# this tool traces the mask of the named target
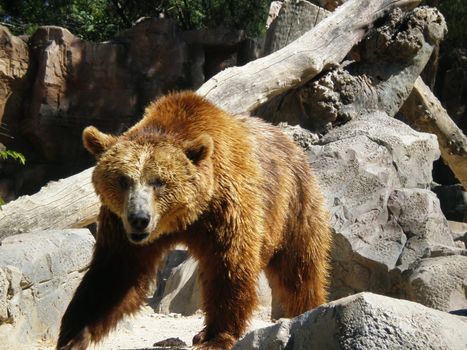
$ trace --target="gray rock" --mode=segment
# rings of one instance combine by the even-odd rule
[[[170,253],[166,260],[165,266],[159,274],[156,292],[152,300],[152,304],[156,312],[165,314],[176,313],[186,316],[194,314],[202,307],[201,288],[198,278],[198,264],[186,251],[180,250],[175,250]],[[259,278],[257,291],[259,302],[259,309],[255,312],[262,317],[269,317],[271,314],[272,299],[271,292],[266,276],[262,273]]]
[[[401,122],[379,112],[362,116],[332,130],[317,142],[314,135],[298,127],[283,127],[306,151],[324,192],[332,216],[331,223],[335,232],[334,240],[331,300],[362,291],[370,291],[404,298],[408,294],[401,275],[411,265],[423,257],[445,249],[451,251],[456,248],[447,222],[440,208],[439,201],[434,193],[430,191],[432,162],[440,156],[436,139],[433,135],[417,132]]]
[[[467,287],[464,282],[467,278],[467,256],[456,255],[431,258],[426,258],[414,264],[407,273],[409,277],[407,283],[407,299],[414,301],[439,310],[449,311],[463,309],[467,309]]]
[[[302,36],[305,30],[312,27],[326,17],[327,13],[321,8],[307,1],[301,0],[296,1],[284,1],[281,6],[278,4],[271,4],[268,30],[266,35],[265,44],[263,55],[267,55],[284,47],[301,36]]]
[[[161,299],[155,306],[155,311],[159,313],[169,314],[170,313],[178,313],[186,316],[194,314],[201,307],[201,297],[199,284],[197,281],[197,264],[195,260],[190,257],[177,266],[173,268],[165,284]]]
[[[335,298],[360,291],[368,290],[409,298],[442,310],[454,310],[451,300],[455,299],[456,308],[461,308],[467,301],[461,285],[462,276],[455,278],[452,274],[459,273],[461,269],[449,272],[443,264],[431,268],[445,271],[438,278],[451,287],[439,288],[443,283],[436,279],[422,280],[426,293],[418,295],[413,284],[400,283],[400,270],[407,276],[416,273],[410,280],[421,282],[419,273],[408,267],[426,256],[449,255],[457,250],[447,222],[440,208],[439,199],[428,189],[431,181],[431,162],[439,156],[437,145],[432,135],[418,133],[396,120],[379,115],[364,117],[333,130],[317,144],[312,140],[304,148],[309,150],[310,158],[326,195],[333,218],[333,226],[336,232],[333,255],[334,265],[331,297]],[[303,134],[289,128],[288,132],[302,143],[308,140]],[[457,257],[461,262],[466,257]]]
[[[332,130],[320,140],[324,148],[331,148],[340,152],[340,156],[351,162],[351,170],[358,169],[358,165],[362,163],[361,170],[371,178],[378,177],[383,179],[385,185],[389,185],[393,188],[401,187],[412,188],[429,188],[432,180],[432,162],[440,157],[440,153],[436,137],[431,134],[418,132],[412,129],[407,125],[381,112],[377,112],[363,115],[354,120]],[[312,163],[319,174],[323,171],[321,164]],[[370,181],[370,186],[375,181]],[[338,186],[337,182],[334,186]]]
[[[289,349],[287,350],[339,349],[463,349],[467,347],[467,321],[465,317],[456,316],[440,311],[431,309],[416,303],[369,293],[362,293],[344,298],[319,307],[293,319],[282,319],[275,325],[254,331],[249,333],[235,345],[234,350],[253,349],[270,350]]]
[[[39,338],[43,340],[53,339],[57,336],[60,320],[90,260],[94,243],[94,238],[87,229],[71,229],[58,231],[46,231],[22,234],[8,237],[1,241],[0,250],[0,343],[10,348],[26,344]]]
[[[452,237],[458,247],[466,249],[467,245],[467,223],[461,222],[452,221],[448,221],[449,229],[450,227]]]
[[[395,217],[397,222],[403,230],[408,238],[403,251],[399,258],[398,265],[399,269],[404,270],[412,263],[434,249],[438,249],[443,246],[450,247],[455,247],[448,224],[440,208],[439,200],[433,192],[419,189],[400,189],[393,192],[390,197],[388,203],[389,213]]]

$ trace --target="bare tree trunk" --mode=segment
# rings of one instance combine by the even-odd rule
[[[433,50],[446,33],[446,25],[440,13],[435,8],[417,8],[405,14],[397,10],[393,11],[387,20],[371,32],[353,53],[355,60],[331,71],[324,73],[319,79],[311,81],[304,86],[274,99],[255,113],[274,123],[285,121],[291,124],[298,124],[311,129],[325,129],[328,123],[341,124],[360,114],[365,114],[375,111],[383,111],[391,116],[395,115],[409,95],[415,82],[427,63]],[[291,107],[298,111],[289,120]]]
[[[50,183],[44,187],[37,193],[31,196],[23,196],[14,201],[2,206],[0,213],[0,239],[10,235],[25,232],[52,228],[57,229],[79,227],[87,226],[95,221],[99,207],[99,203],[91,182],[92,167],[80,173],[59,181]]]
[[[401,110],[410,125],[419,130],[437,135],[442,158],[467,190],[467,138],[451,119],[436,97],[418,76],[438,48],[445,29],[437,11],[425,8],[415,10],[418,14],[408,13],[405,17],[388,21],[394,26],[387,32],[388,23],[369,34],[356,54],[361,63],[356,63],[327,73],[317,80],[309,83],[305,86],[274,99],[258,111],[261,116],[273,122],[287,121],[292,124],[299,124],[314,128],[318,128],[329,122],[341,123],[359,113],[367,113],[373,110],[382,110],[393,116],[404,102]],[[293,21],[294,11],[298,3],[284,3],[284,7],[291,7],[280,13],[276,21],[285,15],[284,26],[279,32],[288,32],[288,25],[294,25],[293,32],[298,32],[297,23]],[[418,50],[407,50],[408,39],[421,44]],[[303,32],[310,29],[312,25],[300,18]],[[288,44],[280,36],[278,41],[269,45],[273,47]],[[311,14],[311,18],[316,17],[311,10],[315,5],[301,5]],[[330,12],[313,10],[321,16],[329,16]],[[424,40],[412,40],[417,37]],[[379,50],[373,50],[377,44]],[[392,37],[396,40],[386,40]]]
[[[420,131],[432,133],[437,136],[443,160],[450,168],[465,190],[467,190],[467,138],[449,116],[439,101],[426,84],[419,78],[418,78],[409,97],[401,109],[401,111],[411,126]]]
[[[301,86],[322,71],[338,65],[355,43],[363,39],[368,29],[374,21],[398,6],[416,6],[421,0],[350,0],[340,7],[330,16],[313,29],[286,47],[268,56],[241,67],[230,68],[218,74],[207,82],[198,90],[199,94],[204,95],[213,102],[232,113],[243,113],[252,111],[267,100],[293,87]],[[22,197],[2,207],[0,214],[0,238],[21,232],[52,228],[81,227],[95,221],[99,204],[90,182],[91,168],[71,177],[45,187],[35,195]]]
[[[254,110],[272,98],[290,89],[304,84],[322,71],[338,66],[353,46],[364,38],[368,29],[374,21],[398,6],[403,7],[412,7],[418,4],[420,0],[351,0],[342,5],[328,17],[312,29],[286,47],[267,56],[251,62],[244,66],[229,68],[219,73],[200,87],[198,93],[230,112],[236,114]]]

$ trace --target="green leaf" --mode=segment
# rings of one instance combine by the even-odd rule
[[[20,164],[25,165],[26,160],[25,156],[21,153],[13,150],[9,150],[8,149],[0,151],[0,158],[2,158],[4,160],[10,158],[18,161]]]

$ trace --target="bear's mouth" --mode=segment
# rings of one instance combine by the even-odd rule
[[[135,243],[139,243],[146,239],[148,236],[149,238],[149,233],[147,232],[142,232],[138,233],[132,233],[129,235],[130,241],[134,242]]]

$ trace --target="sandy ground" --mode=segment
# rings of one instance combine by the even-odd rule
[[[176,314],[165,315],[161,314],[156,314],[151,307],[148,306],[143,308],[141,312],[133,317],[124,319],[114,332],[113,332],[100,344],[90,347],[89,350],[147,350],[166,349],[168,348],[153,347],[153,343],[169,338],[179,338],[184,341],[187,345],[191,345],[193,336],[199,332],[203,326],[203,315],[200,313],[192,316],[186,317]],[[256,317],[251,321],[250,330],[261,328],[271,325],[272,323]],[[52,344],[38,344],[33,350],[53,350],[54,348]]]

